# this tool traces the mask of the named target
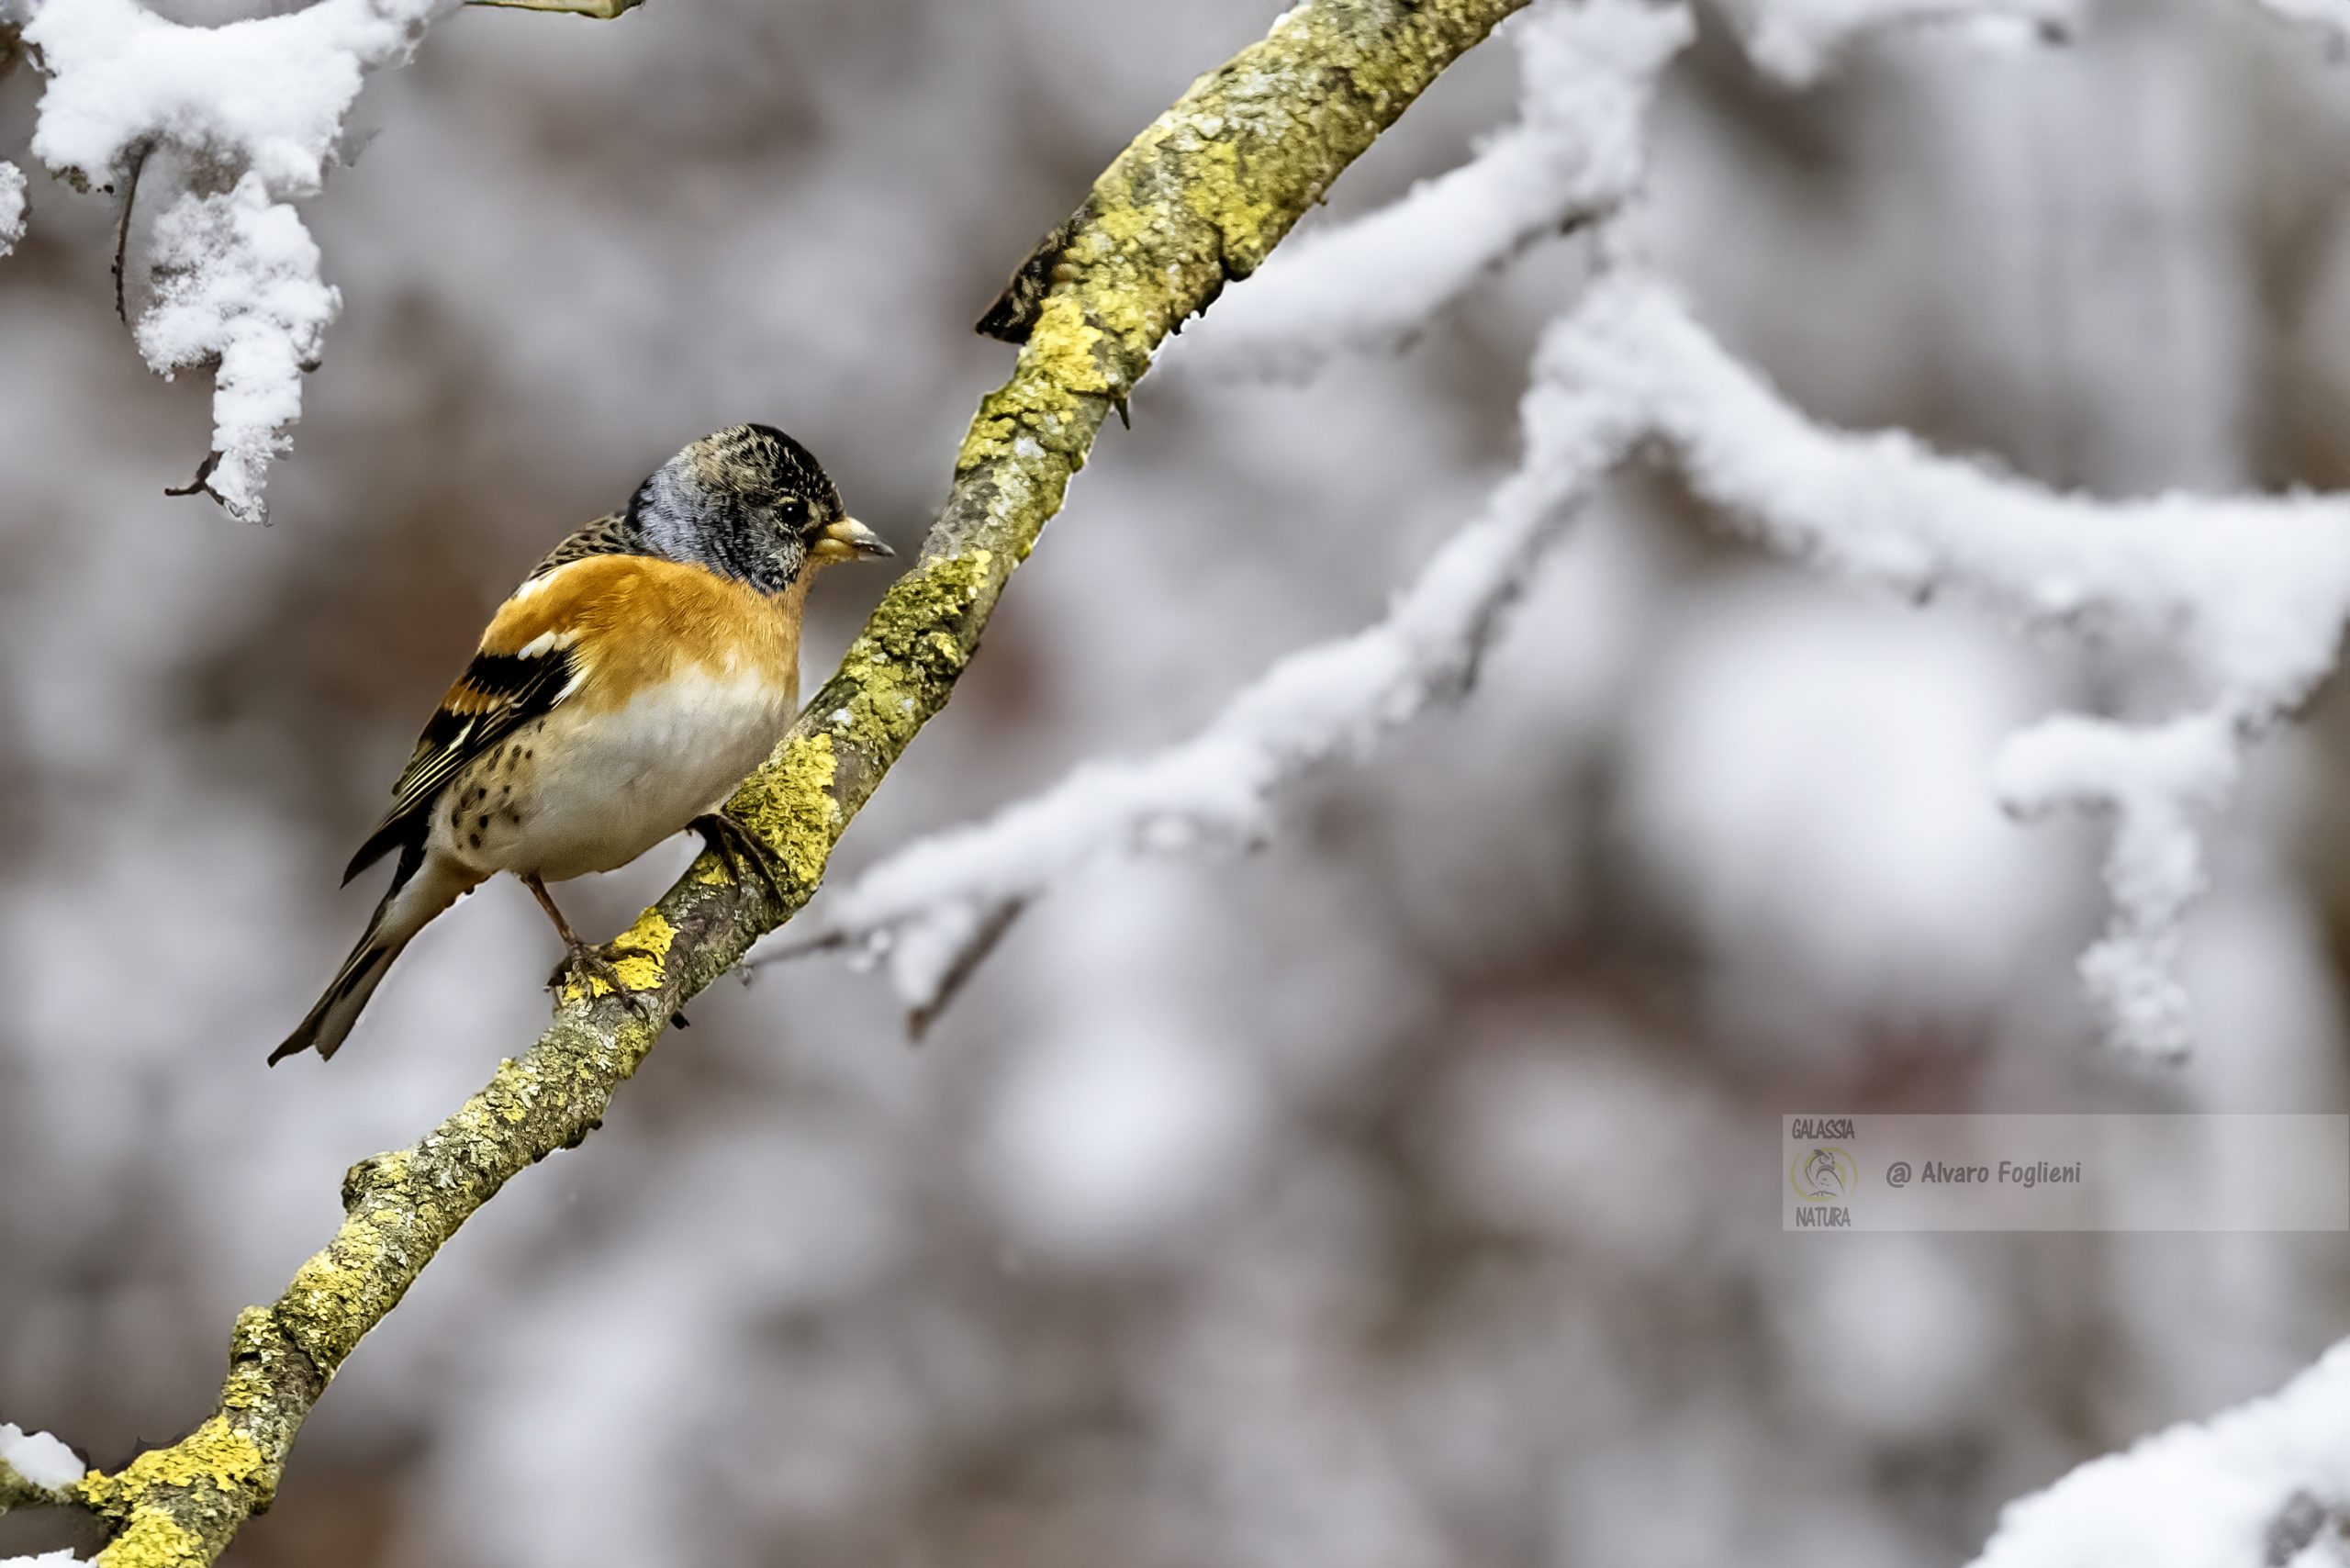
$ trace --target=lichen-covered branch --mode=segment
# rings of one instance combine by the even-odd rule
[[[738,885],[716,858],[706,855],[616,943],[620,980],[634,996],[568,993],[543,1036],[417,1144],[354,1165],[344,1182],[345,1223],[277,1301],[239,1316],[220,1407],[185,1439],[74,1484],[73,1495],[116,1532],[100,1561],[122,1568],[207,1563],[274,1494],[297,1429],[332,1375],[464,1221],[527,1166],[585,1139],[656,1039],[665,1020],[808,901],[844,828],[920,730],[947,701],[1011,574],[1035,545],[1111,409],[1125,400],[1166,334],[1256,267],[1336,178],[1443,70],[1526,0],[1307,0],[1280,18],[1268,37],[1202,79],[1113,162],[1000,325],[1026,341],[1010,380],[983,401],[957,457],[953,491],[915,566],[892,588],[768,765],[744,786],[732,806],[778,853],[783,886]]]

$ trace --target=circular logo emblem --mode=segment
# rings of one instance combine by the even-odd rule
[[[1797,1155],[1790,1169],[1791,1186],[1799,1198],[1806,1203],[1840,1203],[1848,1199],[1857,1187],[1857,1166],[1848,1152],[1839,1147],[1820,1146]]]

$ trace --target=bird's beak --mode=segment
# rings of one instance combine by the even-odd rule
[[[845,518],[827,526],[813,553],[820,557],[835,561],[856,558],[887,558],[897,554],[878,533],[854,518]]]

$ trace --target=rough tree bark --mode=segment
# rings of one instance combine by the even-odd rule
[[[781,902],[705,855],[615,943],[620,980],[632,995],[566,993],[543,1036],[416,1144],[360,1161],[343,1182],[344,1224],[275,1303],[240,1313],[218,1409],[190,1435],[111,1473],[91,1472],[62,1495],[106,1521],[112,1538],[98,1561],[120,1568],[208,1563],[274,1495],[299,1427],[336,1371],[463,1222],[521,1170],[593,1132],[617,1087],[643,1062],[666,1019],[808,902],[841,833],[917,733],[946,702],[1009,577],[1033,547],[1111,410],[1121,407],[1164,337],[1255,268],[1328,186],[1448,66],[1528,0],[1304,0],[1263,39],[1202,79],[1116,158],[1080,208],[1027,263],[981,329],[1024,345],[1011,379],[982,401],[957,459],[952,492],[914,566],[894,585],[768,764],[742,788],[732,808],[772,846],[785,873]],[[38,1494],[0,1462],[0,1499]]]

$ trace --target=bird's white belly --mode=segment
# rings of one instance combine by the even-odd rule
[[[434,833],[458,858],[486,872],[502,869],[558,880],[622,866],[721,803],[741,780],[766,760],[797,711],[793,690],[753,677],[688,673],[611,711],[592,714],[561,707],[522,734],[531,757],[509,801],[491,790],[476,809],[436,812]],[[453,799],[464,797],[467,780],[452,785]]]

